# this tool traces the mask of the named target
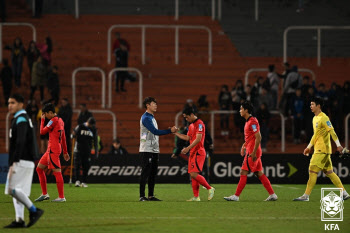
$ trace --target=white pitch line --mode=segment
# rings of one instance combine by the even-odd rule
[[[272,185],[272,186],[280,188],[286,188],[293,189],[297,190],[301,188],[295,187],[287,187],[280,185],[274,185],[276,184]]]
[[[191,217],[179,216],[167,217],[163,216],[161,217],[157,216],[151,217],[140,217],[126,216],[122,216],[118,217],[118,216],[99,217],[99,216],[87,218],[77,217],[71,216],[68,218],[76,220],[100,219],[121,220],[197,220],[195,219],[200,220],[200,219],[211,220],[215,219],[218,220],[310,220],[319,219],[319,217],[292,217],[294,216],[286,217],[267,217],[269,216],[264,217],[264,216],[260,217],[248,216],[246,217],[242,216],[220,217]],[[42,217],[47,220],[58,220],[62,219],[63,220],[67,218],[65,217],[44,217],[46,216]],[[9,220],[13,218],[11,218],[0,218],[0,220]]]

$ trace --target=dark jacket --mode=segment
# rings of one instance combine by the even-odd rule
[[[9,156],[9,166],[12,166],[13,162],[18,162],[19,160],[23,160],[34,161],[38,156],[38,150],[35,131],[31,120],[25,111],[26,110],[20,110],[14,115],[14,119],[12,120],[11,127],[9,135],[10,139]]]

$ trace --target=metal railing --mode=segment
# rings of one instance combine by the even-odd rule
[[[91,109],[90,109],[88,110],[93,113],[108,114],[112,116],[113,126],[113,139],[116,139],[117,137],[117,118],[116,116],[112,111],[108,110]],[[81,111],[78,109],[73,109],[73,112],[76,113],[80,114]]]
[[[33,24],[29,23],[9,23],[5,22],[7,23],[0,23],[0,61],[2,61],[2,48],[3,50],[2,41],[2,26],[27,26],[31,28],[33,32],[33,41],[36,41],[36,29]]]
[[[80,11],[79,6],[79,0],[75,0],[75,18],[78,19],[79,17],[79,9]]]
[[[294,30],[317,30],[317,65],[320,66],[321,66],[321,29],[324,30],[349,30],[350,28],[350,26],[289,26],[284,30],[283,39],[283,61],[286,62],[287,62],[287,35],[289,31]]]
[[[113,74],[117,71],[126,71],[135,72],[138,74],[139,84],[139,102],[138,106],[141,110],[142,106],[143,98],[143,77],[142,73],[139,69],[135,68],[127,67],[124,68],[120,67],[121,68],[115,68],[110,71],[108,75],[108,108],[111,108],[112,106],[112,80]]]
[[[211,131],[210,133],[213,141],[213,145],[214,145],[215,137],[215,114],[233,114],[237,113],[237,111],[229,110],[213,110],[215,111],[203,112],[198,112],[204,114],[206,113],[211,115]],[[271,114],[275,114],[280,116],[281,118],[281,152],[285,152],[285,118],[282,113],[281,113],[278,111],[270,111]],[[182,114],[182,112],[178,112],[175,117],[175,126],[178,127],[179,127],[178,119]]]
[[[268,72],[268,69],[266,68],[252,68],[248,70],[245,74],[244,86],[248,85],[249,83],[249,75],[253,72]],[[299,71],[297,72],[307,72],[311,74],[312,78],[315,82],[316,78],[316,76],[314,72],[311,69],[301,68],[297,70]]]
[[[344,128],[345,132],[345,147],[348,148],[349,148],[349,126],[348,122],[350,117],[350,112],[345,118],[345,130]]]
[[[77,72],[82,71],[98,71],[101,73],[102,81],[102,88],[101,99],[102,103],[101,104],[102,108],[105,108],[105,99],[106,93],[105,95],[106,89],[105,84],[106,80],[105,73],[101,68],[97,67],[79,67],[74,70],[72,74],[72,105],[74,109],[76,106],[76,84],[75,79]]]
[[[111,38],[111,34],[113,29],[118,28],[141,28],[141,45],[142,55],[141,53],[142,64],[146,64],[146,47],[145,42],[146,32],[146,28],[156,28],[165,29],[174,28],[175,30],[175,64],[179,64],[179,29],[195,29],[206,30],[208,33],[208,63],[212,65],[212,34],[211,30],[207,27],[206,26],[186,25],[154,25],[138,24],[132,25],[134,24],[117,24],[111,26],[108,31],[107,38],[108,36],[107,45],[107,63],[111,65],[111,42],[112,44]]]

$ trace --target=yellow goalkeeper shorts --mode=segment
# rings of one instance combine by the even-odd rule
[[[323,170],[330,171],[328,170],[333,170],[332,162],[331,159],[330,154],[320,153],[314,153],[310,161],[310,168],[313,164],[314,165],[318,167]]]

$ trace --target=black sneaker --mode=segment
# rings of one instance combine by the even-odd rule
[[[21,220],[20,222],[13,221],[12,223],[6,226],[3,227],[5,228],[25,228],[26,226],[25,227],[25,222]]]
[[[153,196],[151,197],[149,197],[148,200],[151,201],[163,201]]]
[[[30,221],[27,226],[28,227],[29,227],[35,224],[43,214],[44,212],[44,210],[37,208],[37,211],[35,212],[30,212],[30,213],[29,217]]]
[[[140,197],[139,201],[148,201],[150,200],[145,197]]]

